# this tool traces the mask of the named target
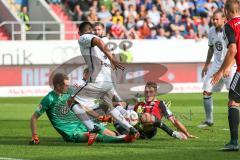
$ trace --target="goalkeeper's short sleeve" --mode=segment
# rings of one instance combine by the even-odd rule
[[[38,107],[35,111],[35,113],[36,113],[41,116],[44,112],[45,113],[48,108],[49,108],[50,104],[50,100],[48,96],[45,96],[41,101]]]

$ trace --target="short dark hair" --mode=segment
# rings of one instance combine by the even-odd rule
[[[54,74],[52,81],[52,83],[55,89],[57,86],[58,85],[64,85],[64,80],[68,80],[69,79],[67,75],[62,73],[58,73]]]
[[[94,22],[94,27],[98,26],[102,26],[100,27],[105,28],[104,24],[101,22],[96,22],[95,24]]]
[[[89,28],[87,27],[93,28],[93,27],[92,23],[91,23],[87,21],[83,22],[79,25],[79,32],[82,33],[87,32],[85,31]]]
[[[157,83],[152,81],[148,81],[145,86],[146,89],[146,87],[150,88],[150,87],[154,88],[155,91],[157,91]]]

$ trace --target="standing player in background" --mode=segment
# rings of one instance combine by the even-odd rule
[[[211,27],[209,32],[208,43],[209,46],[207,58],[204,66],[202,72],[202,77],[204,78],[203,85],[203,101],[205,112],[206,119],[205,120],[202,124],[197,127],[202,128],[209,126],[211,126],[214,124],[213,117],[213,105],[212,92],[220,92],[223,87],[225,83],[226,88],[229,90],[231,81],[235,71],[235,67],[231,67],[231,72],[229,77],[221,78],[217,85],[213,86],[211,83],[211,81],[213,74],[217,72],[222,64],[226,55],[227,49],[226,45],[223,38],[223,29],[224,25],[225,17],[224,13],[220,10],[218,10],[214,12],[212,19],[214,26]],[[209,68],[211,60],[213,56],[214,54],[214,59],[213,63],[210,68]]]
[[[104,42],[97,36],[93,35],[93,25],[89,22],[82,22],[79,27],[79,31],[80,35],[79,44],[82,56],[87,64],[89,69],[90,76],[88,80],[85,85],[78,88],[75,93],[72,94],[73,99],[79,103],[77,104],[73,104],[71,107],[74,113],[80,115],[85,113],[84,107],[84,103],[82,99],[94,98],[103,100],[103,102],[107,104],[109,112],[114,119],[124,126],[128,130],[130,135],[132,135],[132,138],[136,138],[139,134],[137,130],[129,124],[118,110],[113,105],[112,100],[114,93],[113,94],[114,87],[114,83],[111,76],[112,69],[124,69],[124,67],[117,61],[115,59]],[[91,144],[94,142],[98,132],[100,131],[99,127],[95,125],[90,121],[85,121],[85,117],[80,118],[89,130],[90,134],[88,143]]]
[[[236,60],[237,66],[237,70],[234,76],[231,84],[230,87],[228,98],[229,98],[228,107],[228,117],[230,132],[230,138],[231,136],[230,142],[226,144],[222,150],[225,151],[237,151],[239,150],[238,141],[238,137],[239,115],[240,93],[240,36],[240,9],[239,2],[236,0],[227,0],[224,9],[228,22],[225,24],[224,29],[224,34],[225,32],[224,39],[226,40],[226,44],[228,48],[227,54],[223,63],[218,71],[213,77],[211,82],[213,85],[217,84],[222,77],[228,77],[230,74],[231,68],[232,66],[235,62]]]

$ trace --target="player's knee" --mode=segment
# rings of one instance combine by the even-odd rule
[[[240,105],[240,103],[237,102],[233,100],[229,100],[228,105],[228,107],[239,107]]]
[[[212,94],[211,92],[204,91],[203,93],[203,97],[206,98],[210,98]]]

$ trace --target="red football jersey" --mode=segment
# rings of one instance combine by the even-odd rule
[[[226,38],[224,37],[226,41],[227,46],[228,46],[232,43],[236,43],[237,47],[237,53],[235,57],[236,62],[237,66],[237,71],[240,72],[240,42],[239,38],[240,34],[240,17],[235,17],[233,18],[226,23],[224,29]]]

